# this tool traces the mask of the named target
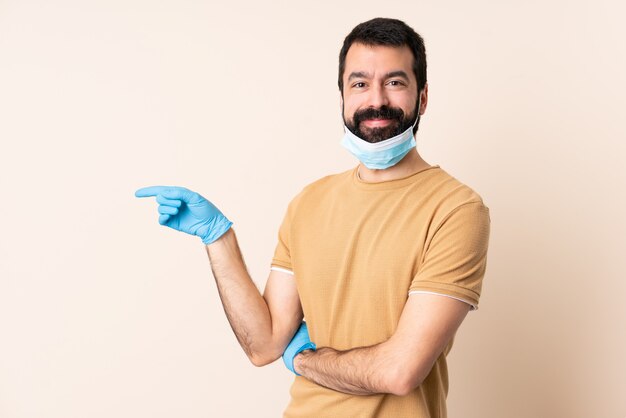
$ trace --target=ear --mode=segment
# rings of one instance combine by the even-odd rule
[[[425,83],[424,89],[420,92],[420,110],[419,114],[421,115],[425,113],[428,101],[428,83]]]
[[[340,92],[339,109],[339,114],[343,119],[343,107],[344,103],[343,98],[341,92]]]

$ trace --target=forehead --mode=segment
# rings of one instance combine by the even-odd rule
[[[410,49],[405,45],[400,47],[376,45],[371,46],[360,43],[354,43],[350,47],[346,55],[345,66],[343,77],[345,81],[352,72],[362,72],[369,73],[375,76],[399,70],[405,71],[412,79],[414,76],[412,69],[413,61],[413,55]]]

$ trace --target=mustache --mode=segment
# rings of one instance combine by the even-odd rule
[[[404,119],[404,113],[402,109],[385,106],[381,106],[380,108],[367,108],[355,113],[353,117],[354,123],[357,127],[361,121],[372,119],[389,119],[396,120],[400,122]]]

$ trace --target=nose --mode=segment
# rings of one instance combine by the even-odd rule
[[[368,103],[369,107],[377,108],[377,109],[384,105],[387,106],[389,102],[386,92],[383,86],[376,84],[369,89]]]

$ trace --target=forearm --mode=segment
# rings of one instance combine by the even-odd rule
[[[294,360],[294,369],[304,377],[320,385],[342,392],[355,395],[366,395],[396,392],[396,377],[398,373],[393,354],[387,344],[383,342],[372,346],[356,348],[344,351],[338,351],[328,347],[319,348],[315,351],[306,350],[298,354]]]
[[[206,246],[207,252],[222,304],[228,320],[242,348],[251,361],[255,364],[261,364],[265,356],[265,353],[272,343],[272,327],[271,316],[267,304],[247,271],[233,228],[231,227],[221,238]]]

